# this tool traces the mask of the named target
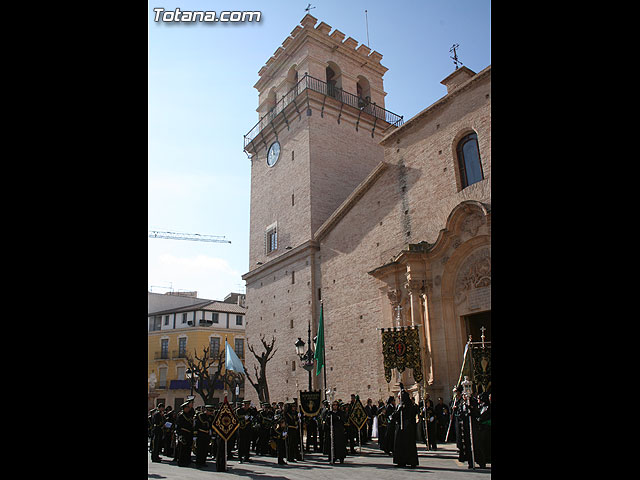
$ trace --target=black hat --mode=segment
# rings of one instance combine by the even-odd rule
[[[190,406],[188,405],[192,402],[191,401],[188,401],[184,402],[182,405],[181,403],[181,408],[183,408],[187,406]]]
[[[208,410],[213,410],[215,407],[215,405],[209,404],[208,404],[203,407]]]
[[[158,403],[156,407],[157,408],[164,408],[164,403]]]

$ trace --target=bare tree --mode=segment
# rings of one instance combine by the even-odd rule
[[[255,376],[256,381],[252,380],[248,371],[246,371],[246,377],[257,392],[260,402],[266,402],[270,403],[269,389],[268,388],[266,373],[266,368],[268,361],[272,359],[278,348],[274,349],[275,340],[276,340],[274,335],[270,343],[266,343],[264,335],[261,335],[260,339],[264,347],[265,351],[258,355],[252,345],[247,342],[248,348],[253,354],[260,366],[260,368],[254,364]]]
[[[186,354],[186,359],[188,367],[199,380],[194,389],[201,397],[205,404],[212,404],[216,388],[216,384],[221,381],[227,387],[231,390],[235,384],[234,380],[238,377],[241,382],[243,375],[232,371],[223,371],[225,351],[220,349],[217,359],[211,356],[209,347],[204,347],[202,357],[198,357],[197,353],[194,349],[194,355]],[[217,365],[215,370],[209,370],[213,365]]]

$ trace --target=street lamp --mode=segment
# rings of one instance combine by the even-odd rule
[[[312,391],[312,372],[314,365],[312,346],[310,333],[311,334],[310,320],[309,319],[308,330],[308,334],[307,351],[304,350],[305,346],[305,342],[299,337],[295,344],[296,352],[299,357],[301,361],[303,361],[302,367],[308,371],[309,379],[309,390],[307,391]],[[315,337],[314,342],[315,344]]]
[[[185,375],[188,380],[190,380],[191,388],[191,396],[193,396],[194,385],[194,381],[197,377],[198,376],[198,372],[194,370],[192,371],[190,368],[186,370]]]

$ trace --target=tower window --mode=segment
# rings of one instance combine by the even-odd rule
[[[268,227],[265,235],[266,249],[266,254],[269,254],[277,249],[277,227],[275,224],[269,227]]]
[[[457,154],[459,166],[461,184],[461,188],[463,189],[484,179],[483,174],[479,150],[476,133],[471,133],[461,139],[457,146]]]

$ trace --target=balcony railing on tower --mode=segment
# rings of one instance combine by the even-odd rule
[[[248,146],[268,124],[274,120],[289,105],[294,102],[299,95],[308,89],[338,100],[341,104],[350,106],[373,117],[374,121],[381,120],[393,126],[397,127],[403,125],[403,117],[385,109],[371,102],[368,97],[364,98],[348,92],[309,75],[305,74],[303,78],[296,83],[275,105],[269,112],[260,118],[256,125],[244,136],[244,149]],[[299,108],[298,103],[295,108]]]

